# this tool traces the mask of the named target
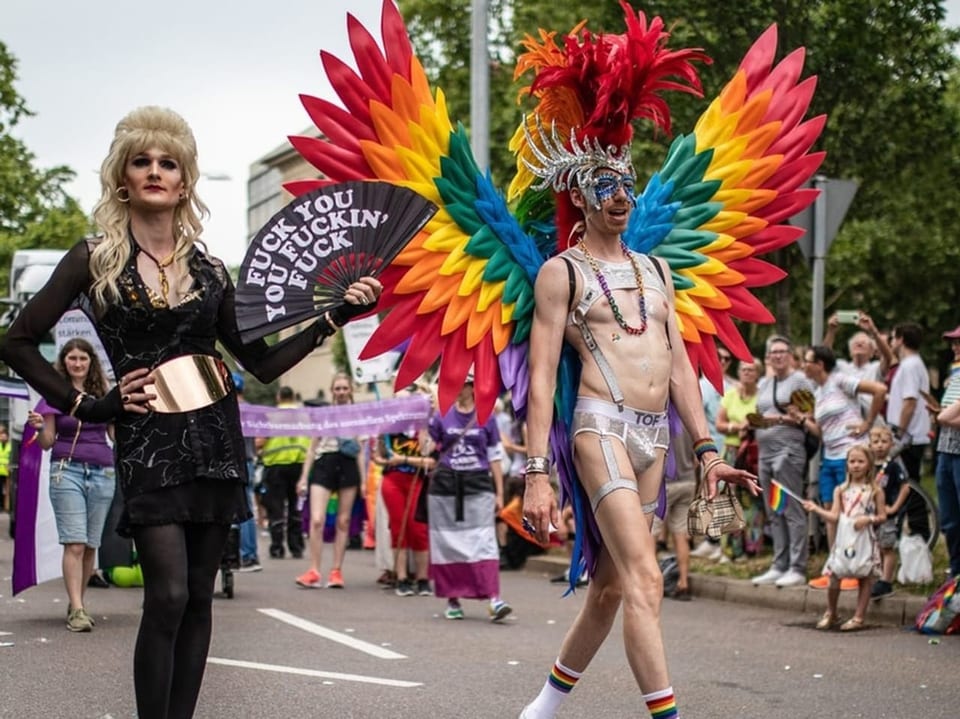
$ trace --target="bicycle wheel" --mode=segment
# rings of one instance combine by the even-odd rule
[[[903,510],[905,518],[905,524],[909,534],[919,534],[924,537],[928,546],[932,551],[939,537],[940,527],[938,508],[932,498],[917,482],[910,480],[908,484],[911,490]]]

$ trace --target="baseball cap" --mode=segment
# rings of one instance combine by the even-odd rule
[[[960,324],[957,327],[950,331],[946,332],[942,335],[944,339],[960,339]]]

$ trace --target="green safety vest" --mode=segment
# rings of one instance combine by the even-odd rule
[[[270,437],[265,441],[260,454],[262,463],[264,467],[279,465],[301,464],[305,461],[310,442],[310,437]],[[296,404],[281,404],[277,408],[296,408]]]
[[[0,477],[5,477],[9,476],[9,470],[11,447],[11,442],[8,442],[0,444]]]
[[[261,451],[262,464],[266,467],[277,465],[302,464],[305,460],[310,441],[309,437],[270,437],[264,444]]]

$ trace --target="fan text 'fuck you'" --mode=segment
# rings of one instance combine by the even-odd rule
[[[280,218],[270,227],[250,260],[245,277],[246,283],[265,288],[264,296],[268,304],[264,307],[268,320],[286,314],[284,302],[287,286],[303,290],[314,281],[311,276],[321,264],[318,259],[352,250],[353,246],[349,236],[351,228],[382,227],[389,219],[388,214],[378,209],[354,207],[354,191],[350,189],[328,195],[313,196],[300,203],[292,204],[290,208],[301,220],[295,224],[287,218]]]

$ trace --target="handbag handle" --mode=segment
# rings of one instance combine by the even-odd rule
[[[71,462],[76,447],[82,426],[82,421],[77,419],[77,428],[73,438],[70,450],[68,456],[60,460],[56,474],[53,477],[54,482],[58,484],[61,478],[66,463]]]

